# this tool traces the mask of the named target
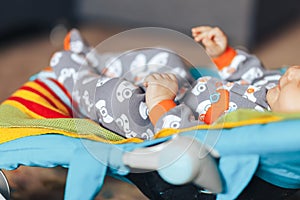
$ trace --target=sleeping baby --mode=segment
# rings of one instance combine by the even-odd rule
[[[231,48],[228,44],[226,35],[219,28],[207,27],[202,26],[192,29],[194,39],[205,47],[207,53],[218,68],[221,79],[210,77],[202,77],[197,80],[192,80],[191,75],[179,56],[168,50],[162,49],[142,49],[120,54],[111,54],[101,55],[96,53],[82,38],[78,30],[72,30],[65,39],[65,50],[54,54],[50,64],[53,68],[59,82],[63,84],[72,96],[75,116],[86,117],[95,121],[102,126],[127,138],[136,137],[143,139],[151,139],[156,132],[164,128],[183,128],[195,126],[201,124],[212,124],[221,116],[237,109],[244,108],[254,109],[260,111],[266,111],[271,110],[281,112],[289,112],[300,111],[299,101],[300,97],[294,91],[299,89],[300,67],[290,67],[282,77],[278,71],[270,71],[265,69],[257,58],[242,51]]]

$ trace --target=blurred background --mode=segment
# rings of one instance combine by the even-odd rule
[[[169,28],[191,36],[190,29],[195,26],[202,25],[219,26],[228,34],[230,43],[234,47],[238,47],[255,54],[261,59],[267,68],[277,68],[290,65],[300,64],[300,0],[228,0],[224,1],[218,0],[191,0],[187,1],[171,0],[154,0],[150,1],[142,0],[112,0],[108,1],[102,0],[26,0],[11,0],[1,2],[0,13],[0,101],[4,100],[30,77],[48,65],[51,55],[57,50],[61,49],[64,36],[70,28],[75,27],[79,29],[90,44],[95,45],[113,35],[122,31],[133,28],[151,26]],[[61,168],[47,169],[20,167],[20,169],[12,172],[6,172],[12,187],[15,199],[41,199],[42,194],[44,199],[61,199],[67,170]],[[140,199],[145,198],[135,187],[109,178],[104,189],[98,199]],[[118,187],[124,189],[112,189]],[[113,193],[118,190],[118,194]]]

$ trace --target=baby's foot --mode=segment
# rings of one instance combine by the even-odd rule
[[[91,49],[87,42],[84,40],[80,33],[77,29],[72,29],[66,36],[64,40],[64,48],[66,51],[70,51],[74,53],[81,54],[87,54],[90,50]]]

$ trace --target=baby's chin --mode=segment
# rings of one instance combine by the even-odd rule
[[[271,108],[271,110],[274,104],[278,98],[279,93],[280,91],[278,86],[277,86],[275,87],[274,87],[268,90],[266,97],[268,103]]]

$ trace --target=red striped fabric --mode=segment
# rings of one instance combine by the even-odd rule
[[[54,110],[48,108],[42,105],[26,99],[19,97],[13,96],[8,99],[9,100],[11,100],[16,101],[20,103],[26,107],[29,110],[33,112],[42,117],[47,118],[70,118],[70,116],[69,115],[65,115],[61,113]]]
[[[58,108],[52,100],[42,93],[35,89],[31,87],[27,86],[23,86],[19,89],[29,91],[38,95],[45,99],[50,105],[56,108]]]
[[[72,114],[72,111],[70,107],[63,102],[52,89],[48,87],[45,83],[38,79],[37,78],[34,82],[38,84],[46,90],[55,98],[65,107],[71,117]],[[49,80],[56,84],[64,93],[69,99],[71,99],[70,95],[66,89],[57,81],[54,79],[50,78],[47,80]],[[70,101],[71,103],[71,100]]]

